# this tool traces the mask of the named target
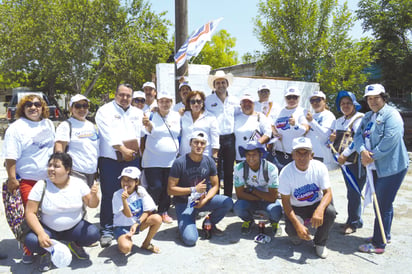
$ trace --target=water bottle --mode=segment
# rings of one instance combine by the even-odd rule
[[[203,223],[204,238],[206,239],[210,239],[211,238],[212,224],[210,220],[210,218],[208,214],[205,218],[204,222]]]

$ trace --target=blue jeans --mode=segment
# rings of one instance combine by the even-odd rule
[[[224,189],[224,195],[231,198],[233,191],[233,178],[234,164],[236,156],[235,143],[235,134],[230,134],[228,135],[220,135],[219,139],[220,145],[218,156],[218,165],[217,167],[219,179],[220,180],[223,173]]]
[[[198,233],[195,222],[197,213],[204,211],[211,211],[210,218],[211,221],[214,226],[231,210],[233,206],[233,202],[231,198],[223,195],[215,195],[206,205],[201,208],[193,208],[187,207],[187,203],[176,203],[175,208],[178,222],[178,226],[181,237],[184,244],[188,246],[194,246],[198,238]]]
[[[256,201],[240,200],[240,199],[235,202],[234,207],[234,213],[244,221],[253,221],[253,215],[256,210],[265,210],[269,216],[270,223],[274,222],[278,223],[282,215],[282,208],[280,203],[277,199],[274,203],[272,203],[265,201]]]
[[[345,176],[343,175],[346,186],[347,190],[347,197],[348,203],[347,208],[348,216],[346,224],[354,228],[361,228],[363,225],[363,221],[361,218],[362,208],[361,201],[361,197],[359,193],[357,193],[349,183]],[[356,180],[360,190],[362,191],[366,181],[366,174],[365,169],[362,165],[360,170],[359,169],[359,163],[354,163],[356,164],[351,164],[346,166],[349,170],[354,176]],[[359,170],[361,173],[359,175]],[[342,173],[343,174],[343,170]]]
[[[167,192],[168,179],[169,175],[170,168],[163,168],[157,167],[159,168],[145,168],[144,170],[147,183],[147,191],[151,196],[158,207],[158,212],[161,213],[165,212],[169,209],[170,205],[170,197]]]
[[[120,181],[119,177],[124,167],[132,166],[139,167],[139,159],[127,162],[118,162],[110,158],[100,157],[98,162],[98,166],[100,173],[100,184],[102,195],[100,207],[100,223],[101,231],[103,235],[113,235],[112,229],[113,221],[113,216],[112,201],[114,192],[115,192],[121,188]]]
[[[79,223],[72,228],[67,230],[58,232],[42,224],[44,230],[46,234],[48,234],[50,238],[60,241],[67,241],[69,242],[74,241],[77,245],[82,246],[87,246],[95,242],[99,239],[99,229],[94,225],[82,219]],[[27,235],[25,239],[25,244],[29,249],[31,251],[38,254],[43,254],[47,251],[41,247],[38,241],[38,236],[31,230]]]
[[[393,202],[404,178],[407,172],[407,169],[406,169],[396,174],[390,176],[379,178],[377,175],[376,171],[373,172],[375,191],[377,198],[380,211],[385,232],[385,235],[387,240],[391,239],[391,227],[394,214],[393,207]],[[386,244],[384,244],[382,239],[381,232],[377,218],[375,218],[374,225],[374,231],[373,235],[372,242],[375,247],[381,248],[385,248]]]

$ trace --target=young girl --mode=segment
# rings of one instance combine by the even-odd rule
[[[130,166],[123,169],[120,176],[122,189],[115,191],[112,202],[114,218],[113,220],[114,234],[117,240],[119,251],[125,254],[130,253],[133,245],[132,239],[131,237],[137,232],[142,231],[149,227],[149,231],[141,247],[154,253],[159,253],[161,250],[150,242],[160,227],[162,220],[161,216],[157,214],[152,214],[152,212],[156,210],[156,206],[153,200],[144,187],[140,186],[139,178],[141,173],[137,167]]]

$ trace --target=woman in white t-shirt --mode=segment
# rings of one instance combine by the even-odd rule
[[[167,187],[170,168],[178,153],[179,149],[179,143],[178,138],[180,134],[180,117],[179,113],[171,110],[173,100],[170,95],[163,93],[158,93],[158,111],[145,114],[143,121],[147,135],[145,142],[145,147],[142,158],[142,164],[147,184],[147,190],[155,202],[158,206],[158,211],[165,223],[170,223],[173,221],[167,212],[170,206],[170,198],[167,192]]]
[[[97,168],[97,164],[99,152],[99,137],[97,127],[91,122],[86,119],[88,112],[90,101],[84,95],[78,94],[71,98],[70,103],[70,108],[71,116],[68,120],[61,123],[56,129],[55,146],[55,152],[62,152],[66,151],[73,159],[73,168],[72,175],[85,181],[90,188],[93,185]]]
[[[52,246],[52,239],[65,241],[69,242],[68,247],[76,257],[82,260],[86,260],[90,258],[83,248],[97,241],[100,235],[99,230],[96,226],[88,222],[83,219],[84,205],[95,209],[99,204],[98,189],[98,185],[93,185],[91,189],[81,180],[75,177],[70,176],[72,169],[72,158],[66,153],[62,153],[58,152],[53,154],[48,161],[48,179],[40,181],[35,185],[29,195],[26,210],[26,220],[31,230],[27,235],[25,239],[25,243],[30,250],[41,255],[39,269],[41,271],[48,271],[51,267],[51,259],[50,255],[45,248]],[[38,212],[40,212],[40,218],[36,217]]]

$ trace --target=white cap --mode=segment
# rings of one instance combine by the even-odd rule
[[[141,174],[141,172],[138,168],[133,166],[129,166],[129,167],[124,168],[121,173],[121,174],[118,178],[119,180],[122,176],[126,176],[129,177],[133,179],[139,179]]]
[[[309,99],[311,99],[313,97],[319,97],[325,99],[326,99],[326,95],[321,91],[315,91],[310,95]]]
[[[87,100],[85,101],[90,102],[90,100],[88,98],[81,94],[77,94],[75,95],[72,97],[71,97],[69,105],[71,106],[69,107],[72,107],[74,103],[84,100]]]
[[[133,97],[132,97],[133,99],[138,98],[145,98],[145,94],[144,92],[139,90],[140,91],[134,91],[133,93]]]
[[[259,86],[258,91],[265,90],[269,90],[270,92],[270,89],[268,85],[264,84],[263,84]]]
[[[377,95],[382,94],[380,93],[385,93],[385,88],[380,84],[370,84],[372,85],[367,85],[365,88],[365,92],[364,97],[368,96]]]
[[[190,138],[190,142],[193,139],[201,140],[206,142],[207,144],[208,140],[208,137],[206,133],[202,131],[198,130],[199,131],[195,131],[191,134]]]
[[[183,86],[187,86],[191,91],[192,89],[188,82],[184,82],[180,84],[179,85],[178,91],[179,90],[180,92],[180,90]]]
[[[155,84],[152,82],[145,82],[142,87],[143,90],[145,87],[150,87],[154,89],[156,89]]]
[[[286,97],[290,95],[293,95],[300,96],[300,92],[298,88],[294,87],[288,87],[285,92],[284,95],[284,97]]]
[[[254,102],[254,101],[253,97],[249,94],[245,94],[241,97],[240,101],[242,104],[242,101],[247,100],[252,101],[250,102]]]
[[[168,99],[173,100],[173,96],[165,92],[160,92],[157,94],[157,98],[158,100],[164,98]]]
[[[300,149],[302,148],[308,150],[312,150],[312,144],[310,139],[306,137],[298,137],[293,139],[292,148],[294,150]]]

